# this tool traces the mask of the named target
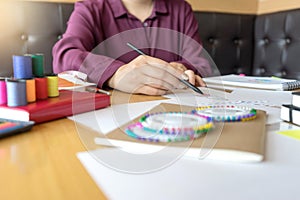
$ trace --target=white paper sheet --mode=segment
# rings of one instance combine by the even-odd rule
[[[207,88],[202,88],[202,91],[204,91],[205,95],[200,95],[192,93],[187,90],[179,90],[174,94],[165,95],[171,99],[165,100],[153,101],[129,104],[114,105],[108,108],[82,114],[76,115],[70,118],[79,123],[89,127],[96,131],[106,134],[115,129],[120,127],[131,120],[161,103],[172,103],[193,106],[196,108],[197,106],[221,104],[234,105],[241,105],[263,110],[267,112],[268,116],[267,125],[272,125],[281,122],[280,117],[280,107],[282,103],[289,103],[291,100],[291,92],[267,91],[243,89],[236,89],[231,93],[227,93],[222,91],[214,90]],[[218,160],[239,160],[239,162],[257,162],[261,161],[261,156],[257,154],[255,155],[241,155],[234,153],[239,156],[236,159],[233,155],[230,159],[224,155],[224,159],[220,158],[220,156],[216,157],[215,155],[223,155],[214,151],[209,156]],[[119,143],[115,141],[110,141],[108,145],[106,145],[108,139],[100,139],[96,138],[94,143],[101,145],[112,146],[128,149],[128,145],[126,144],[119,145]],[[194,153],[186,152],[186,155],[194,155],[190,157],[198,157],[198,152]],[[129,149],[132,153],[132,148]],[[230,153],[226,155],[231,155]]]
[[[280,108],[281,104],[288,104],[291,100],[291,92],[270,91],[242,89],[236,89],[231,93],[206,88],[202,88],[205,94],[209,94],[209,96],[192,93],[188,90],[179,90],[174,94],[164,95],[170,100],[163,100],[144,102],[128,104],[116,105],[111,106],[111,107],[94,111],[77,115],[69,118],[79,123],[83,124],[97,131],[99,131],[105,134],[119,127],[147,111],[163,102],[170,103],[193,106],[225,104],[236,105],[242,105],[266,111],[268,116],[267,121],[267,125],[269,125],[281,122],[280,117]]]
[[[78,123],[82,124],[96,131],[100,131],[101,133],[106,134],[115,129],[123,125],[133,119],[163,102],[168,102],[168,100],[160,100],[156,101],[153,101],[137,103],[128,104],[114,105],[110,107],[103,109],[93,111],[76,115],[68,118]]]
[[[251,106],[262,109],[267,111],[269,116],[268,124],[269,123],[266,143],[266,154],[264,162],[257,164],[241,164],[218,161],[189,159],[185,157],[163,165],[161,168],[157,168],[157,163],[168,161],[170,155],[163,154],[156,157],[158,160],[145,161],[145,168],[155,166],[156,168],[149,173],[132,174],[135,168],[139,167],[135,161],[122,156],[120,149],[104,149],[96,151],[96,154],[89,152],[78,153],[78,157],[93,179],[109,199],[128,199],[132,200],[137,199],[204,199],[215,200],[213,199],[250,200],[254,199],[261,200],[269,199],[276,200],[287,199],[291,200],[298,199],[300,176],[300,143],[296,140],[275,133],[281,126],[277,123],[280,110],[277,106],[290,101],[290,93],[271,92],[266,95],[265,91],[251,91],[238,89],[231,93],[226,94],[226,102],[242,103]],[[112,108],[101,110],[93,113],[99,121],[103,132],[108,132],[121,124],[128,122],[128,115],[132,117],[131,119],[161,103],[161,101],[122,105]],[[168,95],[171,99],[163,102],[176,103],[180,103],[186,105],[199,105],[214,102],[222,102],[222,95],[210,100],[204,96],[199,96],[191,95],[190,92],[180,92],[174,96]],[[120,113],[128,108],[131,114],[126,115],[124,119],[115,124],[114,113]],[[89,123],[90,113],[74,119],[86,125]],[[95,155],[99,157],[95,161]],[[129,171],[132,173],[125,173]]]
[[[282,104],[290,104],[291,102],[292,97],[291,92],[283,91],[265,91],[261,90],[245,89],[236,89],[232,92],[230,97],[231,101],[236,102],[236,104],[247,105],[254,108],[267,111],[268,116],[267,121],[267,125],[278,123],[282,121],[280,118],[280,109]]]
[[[282,104],[290,104],[291,102],[292,96],[290,91],[275,91],[261,90],[240,88],[236,88],[230,93],[222,91],[209,88],[200,88],[206,95],[201,95],[193,93],[187,90],[179,90],[173,94],[165,95],[165,97],[170,98],[174,103],[178,103],[184,105],[196,106],[215,105],[229,105],[246,106],[257,109],[263,110],[267,112],[267,125],[269,125],[281,122],[280,115],[280,108]]]
[[[122,157],[118,149],[104,149],[97,152],[98,156],[104,160],[97,160],[94,159],[92,154],[86,152],[78,154],[78,157],[100,189],[106,194],[109,199],[117,200],[164,199],[180,200],[183,199],[202,199],[217,200],[221,199],[242,200],[263,200],[267,199],[278,200],[286,199],[295,200],[299,198],[300,166],[300,145],[299,141],[272,132],[268,132],[268,136],[265,161],[257,164],[242,164],[223,162],[215,162],[207,159],[201,160],[180,159],[173,163],[151,173],[139,174],[132,174],[124,172],[121,168],[111,167],[109,162],[102,162],[106,159],[111,159],[120,166],[124,163],[131,163],[133,169],[135,166],[135,162]],[[163,156],[157,158],[157,163],[168,158]]]

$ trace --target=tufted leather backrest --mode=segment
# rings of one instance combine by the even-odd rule
[[[255,37],[254,62],[253,75],[266,76],[274,75],[280,77],[284,77],[300,79],[300,63],[299,65],[300,57],[300,9],[270,14],[262,15],[258,16],[255,23]]]
[[[203,45],[207,52],[210,54],[216,65],[222,74],[241,73],[250,75],[252,72],[253,48],[253,41],[254,21],[255,17],[251,15],[225,14],[221,13],[203,12],[194,12],[199,25],[199,33],[202,39]]]
[[[0,31],[0,41],[6,43],[5,48],[0,46],[0,76],[12,76],[12,55],[16,54],[37,53],[44,53],[45,57],[46,73],[52,73],[52,56],[51,51],[53,46],[65,30],[67,21],[73,9],[73,4],[63,3],[35,2],[19,2],[6,4],[0,3],[0,8],[9,12],[0,13],[0,23],[5,25],[1,27],[8,27],[5,32]],[[199,32],[202,39],[204,47],[211,56],[222,74],[239,73],[251,74],[252,70],[253,32],[254,16],[203,12],[195,12],[195,16],[199,23]]]
[[[52,73],[52,48],[53,46],[65,31],[66,27],[66,23],[73,9],[73,4],[40,2],[27,2],[19,1],[15,2],[11,1],[0,1],[0,25],[1,23],[0,40],[1,44],[0,49],[0,76],[12,76],[13,69],[12,66],[12,55],[20,55],[34,53],[43,53],[45,58],[45,73],[48,74]]]

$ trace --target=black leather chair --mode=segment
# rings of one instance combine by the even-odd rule
[[[300,9],[287,11],[275,13],[271,14],[261,15],[257,17],[255,22],[254,47],[254,51],[253,74],[260,76],[267,76],[274,75],[280,77],[294,78],[300,80],[300,66],[299,62],[300,56]]]
[[[206,50],[214,61],[219,70],[221,74],[229,74],[234,73],[252,75],[253,51],[253,41],[254,21],[255,17],[251,15],[225,14],[221,13],[203,12],[195,12],[195,16],[198,22],[199,26],[199,33],[202,39],[203,45]]]

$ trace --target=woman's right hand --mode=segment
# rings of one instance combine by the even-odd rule
[[[109,80],[107,85],[113,88],[124,92],[131,93],[137,93],[151,95],[163,95],[167,93],[167,91],[172,90],[178,88],[186,88],[178,79],[182,76],[183,72],[174,68],[168,63],[160,59],[144,55],[141,55],[136,58],[127,64],[121,66]]]

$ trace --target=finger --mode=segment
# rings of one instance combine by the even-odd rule
[[[169,83],[162,80],[157,79],[149,76],[145,76],[145,78],[144,78],[142,83],[145,85],[151,85],[149,86],[164,90],[173,90],[174,88],[175,87],[171,84],[169,84]]]
[[[148,85],[143,85],[143,86],[139,88],[135,91],[133,92],[136,93],[148,95],[152,95],[154,96],[163,95],[167,93],[167,92],[168,91],[164,90],[158,88],[152,87]]]
[[[149,84],[150,81],[150,84],[156,84],[161,85],[171,90],[172,89],[180,87],[183,87],[182,83],[178,80],[178,78],[171,74],[166,71],[159,68],[154,67],[151,65],[146,65],[148,66],[144,66],[143,69],[141,69],[142,72],[144,77],[149,77],[143,81],[148,84]]]
[[[172,73],[175,74],[176,74],[177,71],[171,67],[170,67],[169,63],[166,62],[160,59],[149,56],[144,55],[140,55],[132,61],[133,65],[129,65],[132,66],[130,70],[138,71],[142,71],[145,74],[147,74],[153,77],[159,78],[160,77],[162,73],[170,73],[169,77]],[[168,70],[169,68],[169,72]],[[171,74],[170,72],[171,70]]]
[[[181,83],[177,78],[171,75],[164,71],[160,70],[145,70],[144,72],[144,76],[148,77],[152,79],[155,79],[157,84],[162,85],[168,88],[169,89],[173,89],[178,87]],[[156,82],[152,82],[150,83],[154,83]],[[150,81],[148,80],[147,80],[148,82]]]
[[[148,56],[146,56],[146,62],[150,65],[159,69],[165,71],[174,76],[177,78],[180,78],[182,73],[182,72],[178,70],[173,67],[168,63],[160,59]]]
[[[168,63],[160,59],[148,56],[142,55],[144,56],[140,56],[136,59],[135,60],[135,64],[136,66],[134,70],[138,69],[140,71],[146,76],[149,76],[159,80],[161,80],[173,86],[173,88],[184,88],[185,86],[178,80],[181,76],[183,73],[175,69]],[[167,88],[171,89],[170,87]]]
[[[191,84],[195,85],[195,75],[193,71],[191,70],[187,70],[184,72],[188,77],[190,79],[188,79]]]
[[[196,82],[197,85],[202,87],[206,87],[206,84],[200,76],[197,75],[195,76]]]
[[[183,64],[175,62],[171,62],[170,65],[175,68],[175,69],[180,71],[183,72],[188,69],[183,65]]]

